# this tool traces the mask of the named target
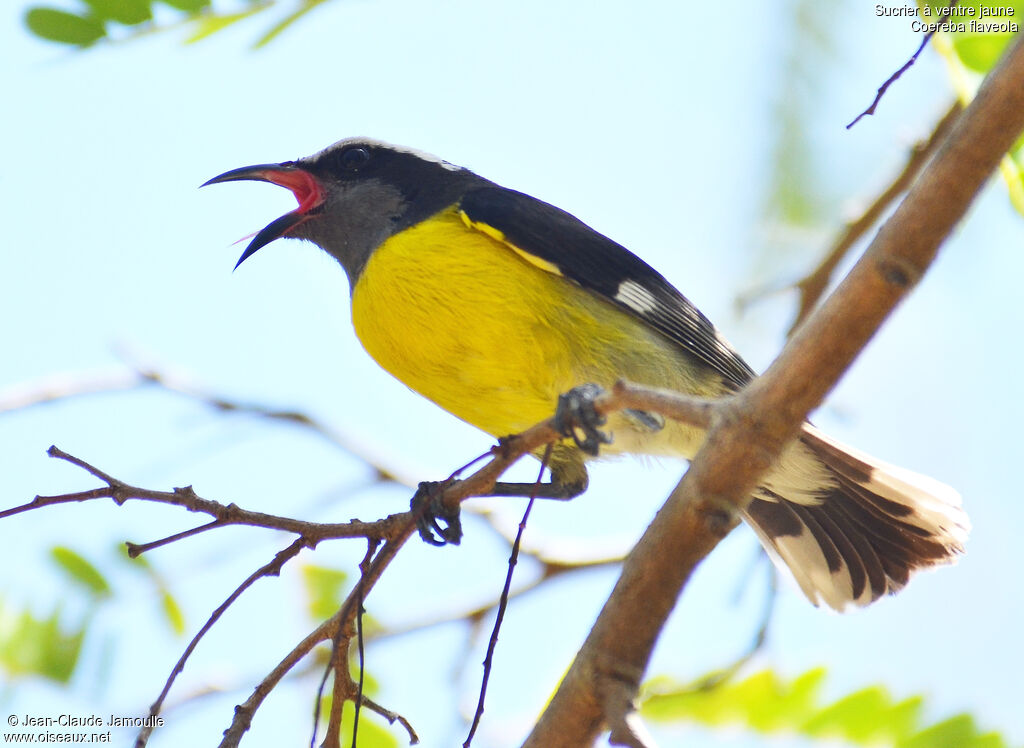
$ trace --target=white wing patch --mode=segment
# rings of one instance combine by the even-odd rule
[[[659,308],[659,304],[651,292],[633,280],[624,280],[619,284],[615,299],[639,314],[651,314]]]

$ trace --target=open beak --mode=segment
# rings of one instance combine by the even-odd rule
[[[201,187],[217,183],[233,181],[265,181],[284,187],[292,191],[298,203],[297,208],[273,221],[255,235],[236,264],[235,270],[249,257],[261,248],[286,234],[311,216],[324,202],[323,189],[318,181],[307,171],[291,162],[278,164],[262,164],[230,170],[207,181]]]

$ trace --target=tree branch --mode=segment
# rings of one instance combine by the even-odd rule
[[[874,226],[892,202],[906,191],[943,141],[963,109],[957,100],[940,120],[926,141],[915,144],[902,171],[857,219],[848,223],[835,242],[827,255],[814,270],[796,284],[799,294],[799,302],[796,317],[790,329],[790,334],[807,318],[825,292],[837,267],[860,238]]]
[[[624,564],[621,576],[569,671],[525,744],[534,747],[590,746],[604,727],[611,727],[613,744],[645,745],[631,724],[632,702],[658,636],[684,584],[696,566],[734,526],[759,478],[796,434],[808,412],[819,404],[902,298],[925,272],[943,242],[1024,127],[1024,38],[1018,36],[956,124],[952,133],[849,275],[826,302],[795,334],[765,374],[716,410],[716,420],[691,467]]]
[[[0,519],[28,511],[61,504],[109,498],[120,506],[132,499],[167,504],[210,515],[214,521],[147,544],[127,544],[132,555],[209,530],[230,525],[248,525],[285,531],[298,535],[294,542],[267,564],[254,572],[216,609],[179,658],[149,714],[158,715],[168,693],[197,644],[233,602],[259,578],[279,574],[284,564],[306,547],[312,548],[325,539],[363,537],[368,540],[368,551],[360,567],[360,580],[336,614],[301,641],[260,683],[246,702],[237,706],[231,726],[225,732],[221,746],[235,746],[248,729],[256,710],[281,679],[320,642],[330,639],[336,643],[331,657],[336,698],[328,728],[327,742],[336,742],[340,731],[341,702],[352,699],[404,725],[415,743],[416,735],[406,720],[364,698],[348,672],[348,649],[363,601],[416,528],[419,516],[412,511],[391,515],[375,522],[317,523],[253,512],[200,497],[190,486],[167,492],[136,487],[114,477],[87,462],[52,446],[47,454],[77,466],[105,483],[105,487],[55,496],[37,496],[28,503],[0,512]],[[476,458],[449,479],[440,496],[445,503],[456,508],[466,497],[485,496],[507,468],[526,454],[562,438],[550,418],[519,435],[504,439],[490,451],[490,461],[463,481],[454,477],[483,458]],[[666,391],[651,390],[621,382],[595,404],[601,413],[637,406],[706,427],[715,404]],[[544,580],[566,570],[553,563],[545,563]],[[140,731],[135,746],[146,746],[152,727]]]
[[[106,487],[56,496],[38,496],[29,503],[0,512],[0,518],[59,504],[111,497],[119,506],[132,499],[172,505],[213,516],[213,522],[144,545],[128,544],[135,554],[218,527],[239,524],[287,531],[299,535],[292,545],[242,583],[214,613],[185,650],[151,709],[154,716],[158,713],[172,685],[199,640],[243,591],[259,578],[279,573],[282,566],[304,547],[313,547],[325,539],[366,537],[371,547],[361,566],[360,582],[335,614],[302,640],[260,683],[247,701],[236,707],[234,720],[224,734],[221,746],[236,746],[249,727],[256,710],[281,679],[322,641],[333,639],[339,643],[331,661],[347,663],[347,652],[359,606],[416,528],[419,517],[416,512],[402,512],[374,522],[322,523],[309,522],[244,510],[233,503],[226,505],[200,497],[190,486],[168,492],[134,487],[53,446],[47,453],[77,466],[106,483]],[[466,498],[486,495],[507,468],[526,454],[562,438],[551,418],[522,433],[502,440],[490,451],[491,460],[465,480],[448,479],[440,499],[453,508]],[[595,401],[595,408],[604,415],[627,407],[648,410],[705,428],[712,422],[714,412],[726,401],[709,401],[664,390],[650,389],[620,381]],[[345,698],[355,698],[376,710],[380,708],[346,688],[352,684],[346,668],[335,667],[335,684]],[[576,566],[541,560],[544,568],[543,580]],[[135,744],[140,747],[147,743],[151,730],[141,731]],[[333,736],[340,726],[332,709]],[[415,738],[415,734],[405,720],[396,716]],[[456,475],[482,459],[478,458],[458,471]],[[384,546],[374,554],[380,540]]]
[[[488,683],[493,664],[494,653],[497,647],[498,637],[510,597],[510,593],[515,567],[518,561],[522,539],[536,496],[530,496],[523,517],[519,523],[517,532],[512,544],[505,581],[500,595],[492,630],[483,664],[483,674],[476,708],[469,732],[463,744],[463,748],[470,748],[474,737],[483,716]],[[544,471],[549,463],[553,444],[549,443],[545,449],[535,486],[540,486]]]
[[[386,537],[392,533],[396,525],[402,523],[408,512],[394,515],[372,522],[353,520],[343,523],[317,523],[242,509],[235,504],[224,504],[200,497],[191,486],[180,487],[168,492],[136,487],[114,478],[81,459],[64,452],[54,445],[47,450],[49,455],[80,467],[106,483],[107,487],[53,496],[36,496],[32,501],[0,512],[0,519],[25,512],[55,505],[109,498],[121,505],[130,500],[140,500],[177,506],[213,517],[217,521],[177,534],[181,537],[187,537],[206,530],[232,525],[246,525],[295,533],[313,540],[348,537]],[[128,544],[140,552],[149,546]],[[168,538],[155,543],[164,544]]]
[[[395,465],[387,465],[380,455],[373,454],[355,437],[333,428],[321,420],[301,411],[280,409],[257,403],[243,401],[220,395],[194,382],[191,378],[150,365],[144,365],[128,361],[128,369],[110,372],[62,374],[0,392],[0,414],[11,412],[85,396],[135,390],[152,387],[190,399],[220,413],[232,413],[245,415],[304,428],[339,449],[362,461],[374,470],[379,480],[396,482],[412,487],[417,485],[413,475]]]
[[[285,549],[276,554],[273,560],[254,572],[234,590],[222,604],[213,612],[200,630],[192,639],[170,673],[161,692],[150,708],[149,715],[154,717],[160,714],[164,702],[176,678],[184,669],[185,664],[199,642],[237,598],[256,581],[262,577],[279,575],[285,563],[299,554],[304,547],[312,547],[302,538],[298,538]],[[144,748],[152,732],[154,724],[148,724],[140,730],[135,743],[136,748]]]
[[[266,697],[287,673],[320,642],[336,637],[340,628],[344,627],[348,637],[359,604],[368,597],[378,580],[404,544],[416,531],[417,517],[411,512],[402,515],[391,515],[394,519],[402,518],[391,535],[366,567],[361,577],[361,584],[348,595],[336,614],[319,626],[305,638],[265,677],[246,701],[235,708],[235,715],[220,744],[221,748],[236,747],[250,725],[253,716]],[[483,496],[512,464],[524,455],[562,437],[554,427],[551,418],[519,434],[504,440],[492,450],[492,459],[466,479],[449,483],[443,490],[441,499],[446,505],[457,506],[462,500],[474,496]],[[620,382],[609,392],[597,399],[595,406],[602,414],[625,408],[641,407],[654,409],[664,415],[698,425],[708,425],[715,404],[696,398],[665,391],[644,388]]]
[[[850,129],[865,116],[873,115],[881,99],[892,84],[905,72],[914,65],[926,46],[936,33],[935,31],[930,31],[925,36],[912,56],[879,87],[871,104],[846,126],[846,129]],[[948,21],[953,8],[959,4],[960,0],[952,0],[937,24],[940,25]]]

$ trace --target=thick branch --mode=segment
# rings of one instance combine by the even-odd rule
[[[626,561],[617,584],[563,682],[525,744],[532,747],[590,746],[605,726],[612,727],[612,741],[628,745],[645,744],[629,723],[633,698],[665,619],[694,567],[732,527],[759,478],[798,432],[807,413],[818,405],[899,302],[930,265],[940,246],[1024,126],[1024,39],[1019,37],[987,80],[929,166],[851,272],[821,309],[800,327],[766,374],[725,404],[693,464]]]

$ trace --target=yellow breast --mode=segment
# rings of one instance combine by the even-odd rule
[[[401,382],[467,422],[497,437],[517,432],[552,415],[558,395],[581,383],[592,382],[608,387],[620,376],[655,386],[695,389],[679,375],[684,366],[678,350],[660,336],[614,306],[521,256],[497,239],[466,225],[454,207],[389,239],[373,253],[353,291],[353,322],[359,339],[373,358]],[[653,452],[673,452],[677,449],[644,449]]]

